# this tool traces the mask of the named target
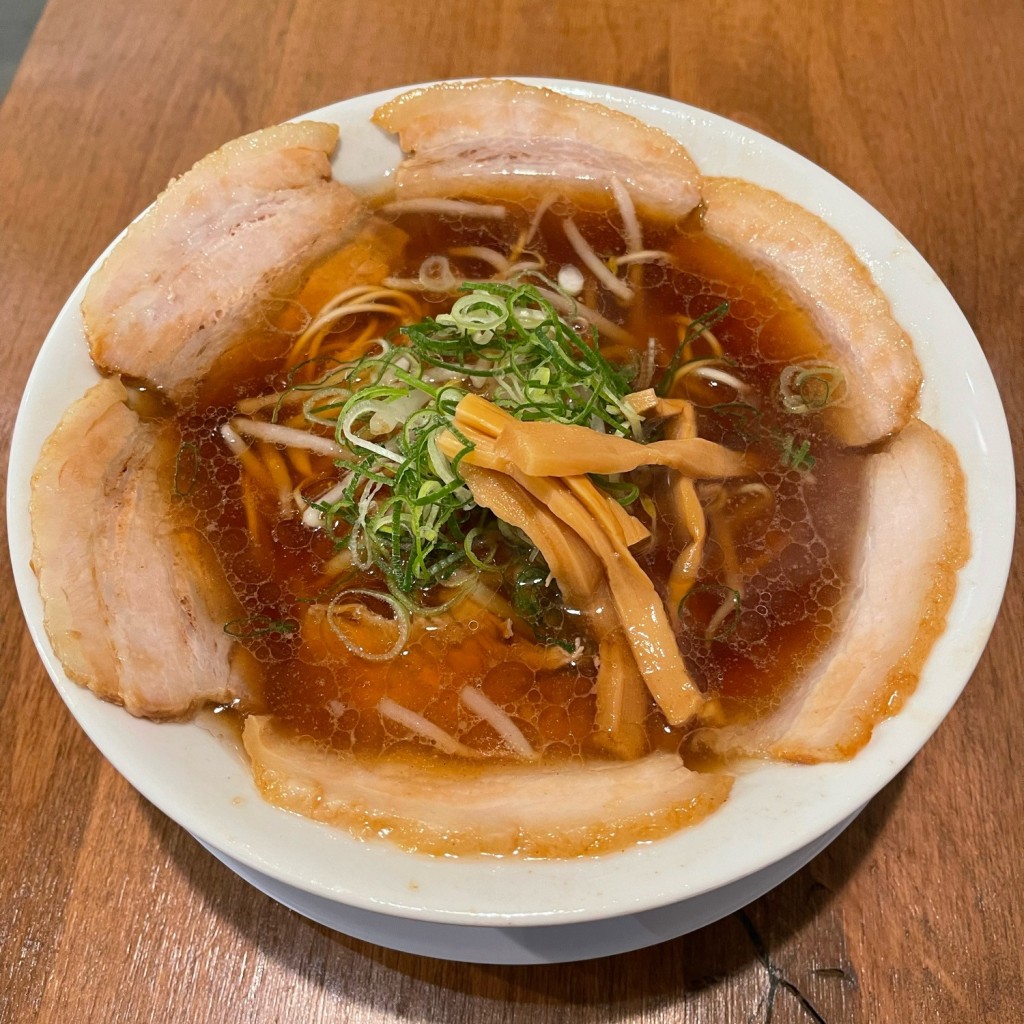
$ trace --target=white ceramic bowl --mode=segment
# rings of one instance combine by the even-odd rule
[[[529,80],[629,112],[681,139],[705,173],[744,177],[792,198],[823,218],[848,240],[892,302],[895,315],[912,337],[925,374],[921,414],[955,445],[966,475],[974,550],[960,580],[948,627],[930,656],[916,692],[899,715],[879,726],[868,746],[851,762],[810,767],[768,764],[741,774],[726,805],[702,823],[661,841],[600,858],[547,862],[488,859],[434,859],[407,854],[383,842],[361,842],[337,830],[277,809],[260,799],[240,754],[197,724],[160,724],[138,720],[68,681],[43,632],[41,601],[30,569],[29,480],[41,446],[67,406],[98,378],[86,351],[79,310],[85,283],[75,289],[42,347],[23,399],[12,444],[8,498],[12,563],[25,616],[43,661],[67,706],[102,753],[135,788],[244,877],[288,906],[343,931],[393,947],[438,956],[489,962],[526,962],[576,959],[639,947],[701,926],[750,901],[797,869],[837,833],[911,759],[949,711],[974,669],[993,625],[1008,571],[1014,519],[1013,467],[1005,418],[991,373],[964,317],[932,270],[902,235],[868,204],[819,167],[747,128],[677,102],[621,89],[575,82]],[[369,123],[370,114],[398,90],[343,101],[308,116],[339,123],[343,140],[334,167],[339,178],[361,189],[379,185],[400,156],[394,143]]]

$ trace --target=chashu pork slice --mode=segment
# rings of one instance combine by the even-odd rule
[[[691,773],[674,754],[656,753],[639,760],[510,766],[421,767],[394,761],[365,762],[353,756],[329,752],[305,739],[291,737],[266,716],[249,716],[242,736],[260,793],[271,803],[317,820],[347,827],[359,836],[385,835],[406,849],[429,854],[513,854],[542,857],[573,857],[614,849],[662,836],[707,816],[725,800],[733,781],[729,776]]]
[[[652,216],[683,217],[700,202],[700,173],[685,148],[669,135],[626,114],[548,90],[502,79],[443,84],[407,92],[379,108],[372,119],[386,131],[399,134],[401,148],[408,155],[395,173],[398,199],[473,194],[482,186],[556,192],[570,181],[579,189],[604,192],[613,186],[626,188],[637,208]]]
[[[841,442],[853,446],[868,445],[899,431],[916,412],[922,376],[911,342],[893,317],[890,305],[848,243],[819,217],[772,191],[739,179],[707,178],[703,185],[703,228],[706,235],[741,254],[757,268],[776,280],[809,314],[831,351],[826,355],[843,370],[846,384],[845,396],[824,411],[826,426]]]
[[[310,270],[360,229],[369,213],[355,194],[331,178],[330,154],[337,143],[338,129],[329,123],[303,122],[272,127],[229,142],[174,181],[126,233],[90,281],[81,309],[92,356],[99,367],[151,383],[176,401],[188,396],[221,357],[251,342],[250,334],[262,324],[262,304],[293,293]]]
[[[956,573],[967,559],[970,545],[963,478],[954,449],[935,430],[915,418],[884,452],[867,456],[867,490],[861,539],[851,567],[850,593],[832,641],[816,665],[798,679],[773,712],[750,723],[701,730],[692,737],[696,745],[723,756],[758,756],[807,763],[847,759],[869,741],[874,725],[896,712],[915,687],[928,653],[943,631],[956,588]]]
[[[47,634],[69,677],[136,715],[161,719],[182,717],[203,704],[227,702],[250,695],[246,664],[222,626],[241,613],[205,540],[176,516],[173,493],[177,444],[169,428],[141,421],[125,404],[126,390],[117,378],[109,378],[96,385],[71,407],[44,446],[32,480],[30,511],[33,535],[32,565],[39,582]]]

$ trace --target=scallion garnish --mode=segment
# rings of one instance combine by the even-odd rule
[[[285,635],[298,631],[298,623],[292,620],[276,620],[264,615],[253,615],[231,620],[224,625],[223,629],[225,633],[236,639],[251,639],[272,634]]]
[[[676,375],[685,358],[684,354],[700,335],[714,326],[728,314],[729,302],[723,302],[711,310],[690,322],[681,341],[674,352],[655,389],[657,394],[663,396],[669,393],[675,380]]]
[[[802,414],[818,411],[842,399],[845,392],[845,377],[839,368],[830,364],[817,363],[813,364],[796,364],[786,367],[780,375],[779,386],[784,409],[788,412]]]
[[[378,569],[393,597],[413,612],[429,613],[438,610],[426,593],[436,585],[449,586],[460,568],[486,572],[498,546],[487,543],[482,532],[491,519],[474,501],[458,474],[458,463],[473,446],[454,425],[455,408],[466,393],[482,394],[520,419],[580,425],[623,436],[642,437],[642,422],[625,398],[630,389],[630,371],[611,364],[599,351],[596,334],[575,328],[529,283],[469,282],[449,312],[399,328],[407,344],[380,341],[375,349],[350,363],[334,364],[317,382],[291,386],[309,393],[302,410],[310,423],[331,424],[348,457],[338,463],[342,481],[327,500],[313,501],[310,506],[321,514],[324,528],[339,547],[348,546],[357,569]],[[454,434],[465,447],[452,459],[443,455],[436,441],[441,430]],[[621,501],[634,500],[635,487],[612,485]]]
[[[798,443],[793,433],[787,433],[781,437],[782,454],[782,461],[785,466],[802,471],[809,471],[813,469],[816,462],[815,457],[810,454],[810,442],[807,438]]]

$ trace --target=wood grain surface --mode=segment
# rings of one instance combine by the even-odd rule
[[[925,749],[830,848],[777,890],[714,926],[651,949],[591,963],[533,968],[465,966],[389,952],[315,926],[248,887],[127,786],[84,737],[51,687],[25,629],[8,568],[5,519],[0,600],[0,1021],[130,1022],[355,1021],[502,1022],[1007,1022],[1023,1020],[1024,822],[1024,589],[1019,552],[993,638],[961,702]],[[1000,386],[1018,450],[1024,442],[1022,331],[1021,55],[1024,8],[1017,0],[862,0],[798,5],[780,0],[505,0],[443,3],[294,0],[51,0],[0,113],[1,448],[7,449],[21,391],[40,344],[69,291],[112,237],[177,173],[228,138],[336,100],[384,87],[453,76],[521,74],[604,81],[680,99],[753,126],[822,165],[870,201],[912,241],[950,288],[978,335]]]

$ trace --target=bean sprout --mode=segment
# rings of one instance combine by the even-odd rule
[[[536,759],[536,753],[512,719],[477,687],[467,685],[460,692],[460,700],[473,713],[488,723],[514,753],[526,759]]]

